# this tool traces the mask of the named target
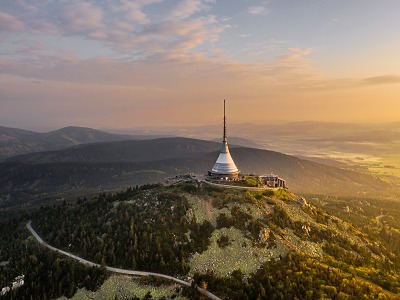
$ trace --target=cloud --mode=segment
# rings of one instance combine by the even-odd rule
[[[39,9],[38,6],[41,1],[44,4],[48,4],[51,0],[32,1],[28,0],[8,0],[10,1],[4,0],[6,1],[2,1],[2,7],[7,11],[20,11],[24,13],[25,15],[38,12]]]
[[[288,42],[283,40],[277,40],[271,39],[271,40],[259,42],[252,42],[246,43],[244,48],[241,49],[241,52],[245,53],[248,56],[261,56],[266,54],[270,54],[277,51],[278,50],[285,51],[287,47],[283,47],[288,44]]]
[[[223,86],[228,86],[230,81],[236,83],[241,82],[239,86],[252,86],[256,85],[262,90],[275,85],[283,85],[295,87],[304,86],[311,86],[311,76],[316,74],[311,67],[311,62],[303,63],[304,56],[312,51],[308,49],[291,49],[289,54],[284,58],[278,56],[273,60],[250,64],[242,64],[233,61],[210,59],[202,52],[197,52],[189,60],[187,52],[197,45],[201,45],[208,36],[208,32],[197,31],[193,34],[189,35],[172,44],[176,51],[167,52],[162,55],[155,56],[148,60],[122,60],[103,57],[80,61],[72,54],[67,52],[56,55],[46,55],[45,49],[39,45],[31,49],[29,53],[32,61],[10,61],[0,66],[0,73],[48,81],[70,82],[88,84],[95,84],[148,87],[153,86],[163,89],[182,89],[182,82],[190,81],[192,85],[202,84],[206,86],[218,86],[219,82],[224,82]],[[213,50],[213,54],[221,54],[220,50]],[[22,53],[25,48],[21,48]]]
[[[113,123],[117,119],[133,120],[146,123],[171,121],[176,122],[199,122],[198,115],[206,115],[207,108],[216,100],[227,98],[247,100],[256,99],[272,94],[285,85],[285,93],[293,88],[291,80],[275,81],[276,76],[284,77],[283,70],[278,70],[279,74],[274,73],[276,61],[272,61],[267,65],[246,65],[231,61],[217,61],[203,57],[196,60],[186,60],[180,57],[160,57],[150,60],[137,60],[125,61],[100,58],[77,62],[69,62],[65,60],[48,58],[48,63],[44,65],[28,64],[21,62],[0,62],[0,77],[15,75],[21,83],[11,86],[7,85],[8,94],[12,97],[35,103],[34,107],[46,108],[46,113],[52,112],[60,118],[67,116],[70,123],[77,116],[86,122],[92,117],[105,122]],[[28,111],[10,99],[9,106],[16,110],[21,109],[19,116],[24,116]],[[173,116],[177,106],[187,114],[178,120]],[[40,85],[32,83],[32,80],[41,81]],[[190,39],[187,43],[197,43]],[[193,120],[196,111],[200,112]],[[42,49],[38,49],[40,55]],[[155,105],[158,109],[154,110]]]
[[[22,31],[25,29],[25,24],[17,18],[16,17],[6,13],[0,11],[0,30],[8,32],[7,31],[15,32]]]
[[[34,34],[44,34],[55,35],[55,36],[59,35],[62,30],[58,26],[58,25],[53,23],[48,20],[37,18],[35,18],[29,21],[30,31]]]
[[[204,9],[205,6],[202,0],[183,0],[174,8],[170,14],[169,18],[174,19],[185,19],[191,16],[195,13]]]
[[[382,76],[378,76],[374,77],[366,78],[363,80],[364,84],[376,85],[387,84],[399,84],[400,82],[400,76],[390,75],[386,75]]]
[[[266,8],[262,6],[251,6],[253,7],[249,7],[248,12],[249,14],[258,15],[264,15],[270,12],[269,11],[267,8]]]
[[[144,7],[161,2],[164,0],[138,0],[98,1],[76,0],[63,1],[41,0],[28,5],[25,1],[18,0],[13,4],[9,4],[10,13],[1,13],[0,18],[0,24],[4,23],[4,28],[15,31],[25,32],[39,36],[43,34],[58,37],[76,37],[81,40],[102,42],[103,46],[117,55],[129,56],[144,59],[155,56],[178,57],[195,57],[206,54],[208,49],[212,50],[221,33],[228,29],[229,25],[207,12],[214,0],[186,0],[180,1],[170,10],[166,9],[162,10],[158,9],[156,14],[146,14]],[[207,44],[200,52],[195,52],[196,48]],[[198,12],[205,12],[195,17]]]
[[[193,18],[193,14],[206,9],[213,1],[188,0],[179,2],[171,11],[164,11],[163,16],[154,20],[143,12],[144,6],[161,0],[119,1],[93,2],[73,0],[63,1],[62,9],[58,6],[51,7],[55,2],[50,1],[48,10],[36,11],[31,7],[27,24],[35,24],[35,30],[42,28],[58,37],[78,36],[90,41],[99,41],[116,50],[114,58],[97,58],[80,61],[78,55],[64,50],[62,45],[58,46],[37,43],[27,40],[24,45],[14,45],[15,52],[14,59],[0,66],[0,73],[44,80],[53,80],[63,82],[90,82],[96,84],[147,85],[155,78],[162,76],[168,78],[157,83],[168,89],[167,82],[171,87],[181,72],[192,74],[190,78],[197,78],[196,71],[213,73],[216,69],[225,74],[216,76],[236,77],[235,72],[238,72],[240,80],[254,76],[258,81],[282,84],[287,80],[288,85],[295,81],[299,82],[306,76],[312,75],[311,61],[308,57],[314,50],[308,49],[289,48],[287,54],[276,57],[276,59],[247,65],[230,61],[221,49],[216,46],[221,34],[231,27],[220,20],[216,16],[205,13]],[[245,52],[250,56],[250,47],[253,51],[252,55],[259,55],[272,49],[277,42],[272,41],[256,46],[250,44]],[[38,26],[39,14],[52,14],[41,20],[45,22]],[[202,79],[208,81],[208,74]],[[96,44],[83,44],[92,47]],[[189,64],[193,69],[186,68]],[[145,76],[150,72],[151,76]],[[132,14],[136,10],[137,14]]]
[[[286,55],[283,55],[278,58],[282,61],[284,61],[289,62],[294,61],[309,55],[314,52],[314,49],[310,48],[303,49],[297,48],[289,48],[288,50],[290,53]]]
[[[90,3],[86,2],[80,2],[70,1],[62,8],[62,12],[60,16],[63,28],[68,32],[75,33],[79,33],[97,29],[104,27],[103,20],[103,11],[99,8]]]
[[[131,23],[144,25],[150,23],[148,16],[143,12],[143,8],[147,5],[149,5],[162,2],[164,0],[141,0],[133,1],[127,0],[123,0],[120,2],[110,2],[111,11],[119,13],[123,13],[122,19],[126,22]],[[116,23],[120,22],[120,20],[115,20]]]
[[[301,76],[305,76],[311,68],[312,60],[307,57],[315,51],[311,48],[302,49],[298,48],[289,48],[288,51],[289,53],[285,55],[281,55],[277,57],[275,68],[276,68],[275,72],[278,73],[291,74],[296,76],[301,73]]]
[[[197,122],[203,122],[200,116],[214,117],[212,112],[215,102],[225,98],[232,99],[232,107],[237,107],[237,111],[230,116],[236,122],[270,117],[264,113],[278,103],[285,111],[285,116],[295,119],[317,116],[323,117],[320,108],[327,104],[326,113],[336,113],[341,116],[342,105],[338,105],[337,101],[350,106],[349,113],[359,105],[361,100],[353,104],[354,99],[364,99],[358,91],[362,89],[359,79],[346,79],[334,81],[321,78],[312,68],[312,61],[307,57],[314,51],[310,49],[288,48],[287,54],[261,63],[243,64],[233,61],[211,59],[204,57],[188,60],[183,57],[156,56],[149,60],[127,60],[113,59],[105,57],[80,61],[69,60],[67,53],[61,57],[47,57],[47,63],[35,64],[13,61],[0,61],[0,78],[16,78],[13,84],[8,84],[3,80],[2,95],[8,95],[2,104],[9,107],[8,112],[0,110],[0,116],[4,121],[7,115],[18,116],[19,120],[30,120],[27,116],[34,115],[35,122],[56,122],[63,119],[67,124],[92,121],[93,126],[130,126],[153,123],[166,124],[193,124]],[[199,37],[194,36],[192,40],[183,40],[192,46],[203,41],[200,33]],[[45,50],[38,45],[29,55],[42,55]],[[45,114],[51,115],[55,120],[45,119]],[[177,107],[181,112],[180,117],[176,118]],[[382,86],[380,91],[389,87]]]
[[[175,20],[167,19],[158,23],[151,24],[146,27],[128,40],[130,47],[134,47],[142,57],[151,57],[155,55],[159,56],[174,57],[182,56],[191,57],[197,54],[192,51],[197,47],[201,45],[210,44],[203,51],[207,52],[207,49],[213,50],[212,44],[218,41],[219,35],[229,27],[229,25],[224,25],[219,23],[215,16],[210,15],[190,19],[180,20]]]

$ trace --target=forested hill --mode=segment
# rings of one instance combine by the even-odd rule
[[[5,160],[9,158],[26,154],[66,149],[75,146],[96,143],[132,140],[144,140],[160,138],[170,136],[165,134],[122,134],[112,133],[84,127],[71,126],[62,128],[51,132],[43,133],[20,129],[0,126],[0,161]],[[230,137],[230,144],[250,147],[255,148],[263,148],[263,146],[247,139],[236,137]],[[220,138],[213,140],[220,142]],[[141,147],[140,143],[135,146]]]
[[[39,203],[65,197],[75,198],[81,193],[86,193],[157,182],[164,182],[165,177],[188,173],[205,174],[213,165],[219,154],[220,143],[184,138],[163,138],[140,141],[125,141],[84,145],[63,150],[35,153],[13,158],[6,162],[0,164],[0,207]],[[264,174],[274,173],[286,179],[288,185],[293,191],[305,194],[331,195],[336,196],[381,197],[388,194],[393,195],[392,186],[376,177],[370,175],[323,165],[273,151],[239,147],[231,147],[231,153],[238,167],[243,173]]]
[[[193,157],[220,150],[222,144],[214,142],[187,138],[171,137],[173,138],[162,138],[147,140],[131,140],[108,143],[99,143],[79,146],[57,151],[50,151],[30,154],[14,157],[7,160],[8,161],[42,163],[69,162],[78,162],[82,163],[93,162],[129,162],[152,161],[159,161],[167,159]]]
[[[27,285],[14,292],[13,299],[36,299],[55,298],[63,294],[71,297],[79,288],[94,289],[100,285],[101,274],[71,264],[67,259],[60,259],[46,249],[35,247],[35,240],[22,233],[10,235],[2,228],[18,228],[19,224],[25,225],[28,218],[32,219],[32,225],[47,242],[57,247],[103,265],[169,274],[183,278],[193,277],[196,284],[205,287],[223,299],[397,299],[400,291],[399,257],[400,241],[398,220],[389,227],[375,221],[375,216],[380,214],[379,202],[369,203],[369,208],[362,215],[352,214],[368,226],[355,226],[332,215],[290,192],[284,190],[257,192],[212,187],[205,183],[193,182],[166,187],[148,185],[112,194],[100,194],[91,199],[82,198],[74,203],[65,203],[43,207],[35,213],[25,212],[24,219],[15,219],[8,222],[0,221],[0,245],[7,245],[0,254],[0,260],[10,261],[0,274],[0,283],[7,282],[17,270],[24,269]],[[199,299],[197,291],[176,288],[167,298]],[[122,298],[121,289],[107,290],[108,299]],[[134,297],[128,289],[123,289],[125,297]],[[386,217],[393,216],[392,211],[386,211]]]

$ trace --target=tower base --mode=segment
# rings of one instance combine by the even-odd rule
[[[237,180],[241,178],[240,172],[235,172],[226,174],[216,173],[215,173],[211,171],[208,172],[208,176],[210,179],[221,180]]]

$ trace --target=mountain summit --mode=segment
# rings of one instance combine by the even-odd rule
[[[397,299],[393,292],[400,292],[399,275],[392,267],[400,262],[381,239],[371,239],[365,232],[311,204],[305,199],[283,189],[263,192],[214,187],[202,182],[187,182],[167,187],[149,185],[110,195],[102,194],[91,200],[80,200],[78,203],[45,209],[32,218],[33,225],[47,242],[52,245],[97,263],[120,268],[148,271],[193,278],[195,283],[208,289],[223,299],[318,299],[322,298],[355,299]],[[190,299],[197,299],[198,294],[191,294]],[[182,293],[188,295],[188,291]]]

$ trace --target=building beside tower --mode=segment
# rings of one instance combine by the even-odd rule
[[[240,172],[236,166],[231,156],[229,149],[227,140],[226,119],[226,104],[224,99],[224,119],[223,134],[223,138],[221,150],[219,155],[211,171],[208,172],[208,175],[213,178],[219,179],[223,179],[238,180]]]
[[[281,188],[285,188],[286,186],[286,181],[282,178],[279,177],[279,176],[271,174],[272,175],[263,175],[259,176],[260,179],[263,185],[270,187]]]

